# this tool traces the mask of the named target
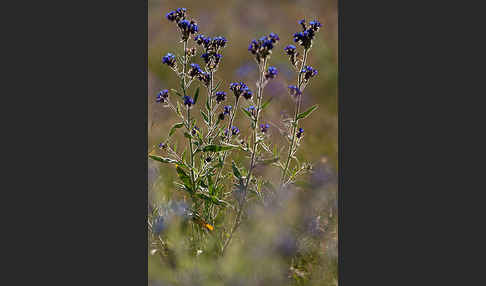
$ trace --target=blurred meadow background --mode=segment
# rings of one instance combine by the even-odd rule
[[[308,21],[318,19],[323,25],[314,42],[308,61],[319,73],[303,94],[302,111],[315,104],[320,108],[301,123],[306,133],[298,152],[298,158],[313,164],[313,173],[301,178],[294,188],[281,194],[278,206],[248,208],[248,224],[235,233],[235,242],[224,257],[214,259],[208,248],[191,255],[178,253],[177,263],[171,263],[152,253],[149,245],[148,266],[149,285],[337,285],[337,225],[338,109],[338,21],[337,0],[302,0],[298,1],[282,0],[230,0],[178,1],[148,0],[148,150],[165,138],[169,129],[178,120],[174,114],[154,101],[159,90],[176,87],[179,83],[173,71],[161,64],[161,58],[167,53],[181,53],[180,36],[175,26],[165,18],[166,13],[179,7],[187,8],[189,16],[196,19],[201,33],[210,36],[220,35],[226,37],[228,44],[224,50],[222,63],[215,75],[216,81],[223,80],[220,89],[231,95],[228,85],[234,81],[244,81],[254,91],[258,75],[257,65],[247,49],[250,41],[273,32],[279,35],[280,41],[274,50],[269,65],[278,67],[279,75],[265,88],[264,97],[274,99],[262,116],[273,125],[279,125],[282,117],[292,116],[294,106],[286,87],[297,82],[283,49],[287,44],[294,44],[292,35],[302,29],[297,21],[304,18]],[[175,169],[148,159],[149,207],[184,199],[180,191],[174,190],[172,182],[177,179]],[[184,231],[179,229],[170,233],[172,241],[183,241]],[[272,127],[270,133],[274,142],[284,142],[282,136]],[[185,141],[179,133],[175,140],[183,145]],[[249,134],[248,127],[240,126],[241,132]],[[180,246],[176,242],[173,247],[176,254]],[[201,98],[205,99],[206,94],[201,90]],[[190,87],[193,94],[197,84]],[[201,64],[202,60],[196,56],[197,63]]]

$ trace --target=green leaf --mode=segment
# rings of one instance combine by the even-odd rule
[[[201,114],[203,117],[204,121],[208,124],[209,124],[209,120],[207,115],[201,110]]]
[[[184,123],[180,122],[182,123],[177,123],[172,126],[169,132],[168,136],[170,137],[175,133],[176,129],[180,128],[184,126]]]
[[[183,169],[178,166],[177,166],[176,170],[177,172],[179,177],[186,187],[187,188],[192,192],[193,188],[192,187],[191,178],[185,173]]]
[[[271,98],[262,105],[261,110],[264,110],[269,104],[273,99],[273,97]]]
[[[313,106],[306,111],[301,113],[297,116],[297,120],[303,119],[310,115],[314,110],[318,108],[318,105],[315,105]]]
[[[232,146],[214,145],[207,145],[201,150],[204,152],[219,152],[229,150],[235,148]]]
[[[250,118],[252,121],[253,119],[253,117],[251,113],[244,108],[241,108],[243,112],[244,112],[246,116]]]
[[[149,155],[150,158],[156,161],[158,161],[164,163],[168,163],[177,164],[177,161],[172,159],[159,156],[155,155]]]
[[[236,178],[237,177],[239,179],[243,178],[242,177],[240,172],[234,161],[232,161],[232,166],[233,172]]]
[[[222,80],[220,80],[213,89],[212,92],[216,91],[222,82]]]
[[[208,96],[206,102],[206,108],[209,112],[210,111],[210,107],[209,100],[210,100]]]
[[[260,164],[264,165],[268,165],[276,162],[279,160],[279,157],[274,157],[276,158],[266,159],[264,160],[259,163]]]
[[[175,93],[180,97],[182,98],[183,97],[182,94],[181,94],[176,90],[175,89],[171,89],[171,91]]]
[[[194,104],[198,103],[197,102],[197,100],[199,96],[200,87],[199,86],[196,90],[194,97]]]

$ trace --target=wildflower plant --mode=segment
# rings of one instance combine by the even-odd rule
[[[179,179],[174,184],[187,198],[183,204],[173,202],[171,207],[154,207],[149,216],[149,227],[155,251],[167,254],[171,250],[164,234],[176,216],[185,227],[190,228],[190,236],[187,240],[188,248],[197,253],[213,246],[219,255],[224,255],[240,225],[245,222],[245,211],[250,203],[263,203],[267,195],[263,191],[277,193],[295,180],[296,176],[310,169],[308,164],[300,164],[295,155],[304,134],[303,128],[299,126],[299,121],[310,115],[318,106],[314,106],[304,112],[300,113],[303,91],[319,73],[306,63],[313,41],[321,25],[317,20],[309,22],[299,21],[304,31],[294,34],[294,41],[303,48],[302,58],[294,45],[288,45],[284,49],[296,74],[296,84],[288,87],[290,96],[295,99],[294,117],[286,120],[288,149],[284,157],[276,145],[269,142],[271,138],[271,126],[262,113],[271,104],[264,96],[265,85],[279,76],[277,68],[270,65],[271,57],[281,38],[274,32],[249,42],[248,50],[258,69],[258,79],[254,88],[239,80],[230,79],[229,84],[224,84],[222,79],[215,85],[215,75],[223,62],[223,51],[229,44],[224,36],[209,37],[201,33],[196,21],[188,16],[187,9],[179,8],[166,14],[167,21],[174,23],[180,34],[181,54],[174,51],[163,56],[161,62],[162,66],[173,70],[179,81],[178,88],[162,89],[156,96],[154,101],[175,114],[179,121],[173,124],[165,138],[149,152],[149,159],[172,165]],[[255,174],[255,167],[271,165],[281,168],[281,178],[279,182]],[[187,142],[182,148],[173,140],[174,134],[181,132]],[[206,89],[205,100],[200,99],[200,88]],[[294,167],[291,159],[297,160]],[[246,129],[245,119],[250,127]]]

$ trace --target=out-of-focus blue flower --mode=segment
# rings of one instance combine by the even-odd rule
[[[226,92],[222,91],[218,91],[217,93],[216,91],[216,102],[219,103],[225,100],[226,98]]]
[[[163,231],[166,229],[165,223],[164,222],[164,218],[160,216],[154,220],[154,221],[152,229],[154,234],[158,235]]]
[[[162,142],[158,144],[159,149],[164,149],[168,146],[164,143]]]
[[[240,134],[238,133],[240,132],[239,128],[235,127],[237,126],[232,126],[231,128],[233,136],[234,135]]]
[[[296,86],[295,85],[291,85],[287,87],[289,88],[290,95],[295,96],[301,95],[302,93],[300,89]]]
[[[170,92],[166,89],[162,90],[158,93],[156,97],[156,101],[157,103],[166,102],[166,101],[168,97],[168,92]]]
[[[271,66],[271,68],[270,66],[265,74],[265,77],[268,81],[268,79],[272,79],[275,78],[278,73],[278,71],[276,67]]]
[[[270,126],[269,124],[262,124],[260,125],[261,131],[262,133],[266,133],[268,130]]]
[[[166,64],[171,67],[174,68],[176,63],[176,59],[174,55],[170,53],[167,53],[162,59],[162,63],[165,64]]]

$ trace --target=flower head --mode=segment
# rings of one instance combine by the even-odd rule
[[[278,71],[276,67],[271,66],[271,68],[270,66],[265,74],[265,77],[268,81],[268,79],[272,79],[276,77],[278,73]]]
[[[296,47],[293,45],[289,45],[285,47],[284,50],[285,51],[287,55],[291,56],[296,54]]]
[[[319,31],[320,27],[322,26],[320,22],[316,20],[310,22],[309,25],[306,25],[305,19],[299,21],[299,23],[302,27],[303,28],[302,32],[298,32],[293,35],[294,39],[294,42],[298,43],[304,47],[304,49],[308,49],[312,47],[312,42],[315,36],[315,33]]]
[[[158,144],[159,149],[164,149],[168,146],[164,143],[162,142]]]
[[[176,59],[174,55],[170,53],[167,53],[162,59],[162,63],[165,64],[166,64],[171,67],[174,68],[176,63]]]
[[[195,125],[191,131],[191,134],[194,135],[196,135],[199,131],[200,129],[196,126]]]
[[[186,96],[183,97],[184,103],[184,105],[188,105],[186,106],[190,107],[193,105],[194,105],[194,101],[191,97],[186,95]]]
[[[232,110],[232,106],[228,105],[229,106],[224,106],[224,110],[223,113],[224,115],[229,114],[230,114],[231,108]]]
[[[156,97],[156,101],[157,103],[161,103],[161,102],[163,103],[167,101],[168,95],[168,91],[169,90],[165,89],[163,90],[162,90],[158,93]]]
[[[275,44],[277,43],[279,39],[278,35],[274,33],[270,33],[270,35],[268,36],[264,36],[257,40],[252,40],[249,45],[248,50],[249,51],[254,55],[258,63],[259,63],[264,59],[265,59],[271,54]]]
[[[268,130],[270,126],[269,124],[262,124],[260,125],[261,131],[262,133],[266,133]]]
[[[241,95],[247,99],[249,99],[252,97],[252,93],[248,86],[242,82],[238,82],[238,83],[235,82],[230,84],[230,88],[233,92],[236,98],[239,98]]]
[[[295,96],[301,95],[302,93],[300,89],[296,86],[295,85],[291,85],[287,87],[289,88],[290,95]]]
[[[198,27],[197,23],[193,20],[190,21],[186,19],[180,20],[177,24],[181,32],[183,41],[184,40],[187,40],[191,34],[194,34],[198,32]]]
[[[218,91],[217,93],[216,91],[216,102],[219,103],[225,100],[226,96],[226,92],[222,91]]]
[[[239,134],[240,131],[239,128],[235,127],[237,126],[233,126],[231,127],[232,135],[236,135]]]
[[[301,138],[303,136],[304,130],[303,128],[299,128],[297,134],[296,133],[297,138]]]
[[[213,69],[215,69],[218,65],[222,57],[222,55],[214,52],[208,52],[203,54],[202,53],[201,57],[205,62],[208,68]]]
[[[166,14],[166,18],[170,21],[174,22],[178,22],[177,23],[186,17],[186,8],[179,8],[174,11],[170,11],[170,12]]]
[[[197,76],[198,79],[207,87],[209,86],[210,82],[210,74],[206,72],[202,71],[203,72],[200,72]]]
[[[198,64],[193,63],[190,65],[191,69],[189,71],[189,75],[192,79],[193,78],[197,76],[201,73],[202,73],[202,70]]]
[[[306,81],[310,81],[308,80],[316,75],[317,75],[318,71],[310,66],[305,66],[301,71],[304,75],[304,80]]]

